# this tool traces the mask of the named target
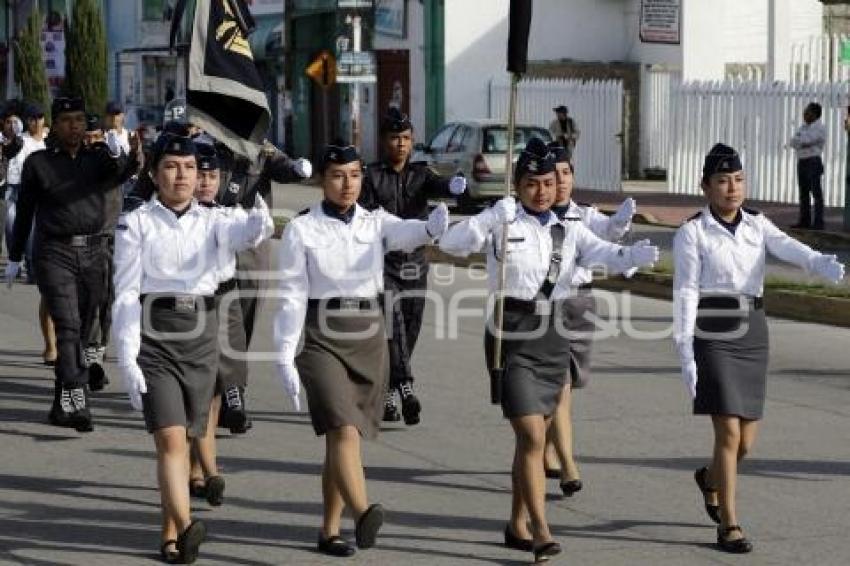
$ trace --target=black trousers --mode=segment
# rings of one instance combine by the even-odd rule
[[[97,240],[87,246],[79,247],[48,238],[37,238],[36,267],[38,286],[55,326],[57,349],[55,372],[57,383],[67,388],[88,384],[89,374],[84,362],[83,347],[89,343],[89,336],[96,311],[102,303],[105,292],[107,244],[105,239]]]
[[[248,370],[247,361],[244,356],[247,351],[247,346],[243,318],[242,306],[235,280],[231,280],[222,284],[216,294],[216,309],[218,313],[219,326],[218,331],[218,350],[219,354],[216,381],[216,393],[222,393],[232,386],[236,386],[244,389],[247,384],[247,374]]]
[[[104,347],[108,346],[112,320],[112,306],[114,302],[115,294],[113,277],[114,273],[114,266],[113,262],[114,254],[114,237],[109,235],[107,251],[105,259],[104,288],[104,292],[102,296],[102,303],[97,307],[90,334],[88,345]]]
[[[823,212],[824,206],[822,186],[822,176],[825,171],[821,157],[816,156],[798,160],[798,180],[800,213],[798,222],[803,226],[823,226]],[[812,224],[811,211],[811,198],[814,198],[814,221]]]
[[[250,272],[257,272],[268,273],[270,269],[271,245],[270,240],[265,240],[259,246],[244,251],[237,254],[237,282],[240,293],[240,300],[242,308],[242,315],[246,341],[246,347],[250,346],[255,324],[256,317],[263,301],[264,295],[268,290],[271,281],[263,277],[250,274]]]
[[[401,270],[401,274],[385,273],[384,277],[385,295],[384,307],[391,310],[391,315],[386,318],[391,320],[391,325],[387,330],[389,337],[390,369],[389,387],[396,388],[404,381],[414,381],[410,361],[421,330],[428,276],[428,264],[422,263],[417,269]]]

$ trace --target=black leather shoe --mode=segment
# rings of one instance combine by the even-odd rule
[[[178,563],[180,556],[176,548],[177,539],[172,539],[170,540],[164,541],[160,547],[160,556],[163,562],[170,564],[174,564]],[[173,546],[175,548],[169,548]]]
[[[73,428],[79,432],[91,432],[93,428],[91,416],[88,406],[88,396],[85,386],[71,388],[59,387],[55,394],[54,403],[48,416],[49,422],[55,426]]]
[[[389,391],[386,396],[385,401],[383,419],[384,422],[397,422],[401,420],[401,415],[395,401],[393,392]]]
[[[246,409],[244,393],[241,387],[231,386],[226,389],[222,396],[222,404],[219,422],[219,425],[230,430],[231,434],[244,434],[251,428],[250,421]]]
[[[560,544],[556,542],[552,541],[533,548],[534,558],[534,562],[537,563],[548,561],[552,557],[561,553],[562,551]]]
[[[382,504],[373,504],[359,517],[356,523],[355,534],[357,548],[366,549],[375,546],[378,532],[383,523],[384,515],[384,510]]]
[[[88,392],[86,385],[81,386],[70,389],[70,397],[74,407],[73,426],[79,432],[90,432],[93,430],[92,419],[89,404]]]
[[[317,550],[324,554],[337,557],[348,557],[352,556],[356,553],[356,549],[347,541],[338,535],[325,538],[320,534],[318,539]]]
[[[504,531],[504,546],[513,549],[525,552],[533,552],[534,548],[532,539],[525,539],[521,538],[514,533],[509,524],[507,524]]]
[[[406,425],[411,426],[418,424],[420,422],[421,404],[413,391],[412,382],[407,381],[401,384],[399,390],[402,406],[402,414]]]
[[[191,523],[178,537],[176,544],[179,563],[184,564],[193,564],[197,559],[200,546],[204,541],[206,537],[206,528],[204,522],[197,520]]]
[[[694,476],[696,482],[703,496],[704,500],[709,496],[717,493],[716,489],[708,486],[707,479],[708,467],[703,467],[695,471]],[[719,505],[713,505],[706,502],[704,503],[706,512],[712,521],[718,524],[721,524]]]
[[[208,503],[212,506],[220,506],[223,502],[225,487],[225,481],[223,477],[219,476],[210,476],[205,483],[205,497]]]
[[[101,364],[97,362],[93,362],[89,367],[89,389],[94,392],[97,392],[102,390],[110,383]]]
[[[742,533],[742,528],[738,525],[732,525],[724,528],[722,527],[717,527],[717,543],[721,550],[731,553],[742,554],[752,552],[753,548],[752,544],[747,538],[743,537],[738,539],[730,540],[727,538],[730,533],[737,531]]]
[[[189,484],[190,497],[201,498],[206,498],[206,481],[202,478],[191,478]]]
[[[582,490],[583,484],[579,478],[575,480],[570,480],[560,483],[560,487],[565,497],[572,497],[576,493]]]

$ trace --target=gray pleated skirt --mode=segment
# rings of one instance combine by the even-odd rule
[[[211,401],[214,393],[218,355],[217,344],[217,317],[215,308],[200,308],[193,312],[178,312],[171,308],[158,306],[158,301],[149,307],[150,316],[146,317],[143,310],[140,352],[137,361],[146,381],[147,393],[142,395],[144,417],[148,432],[172,426],[184,426],[189,437],[200,437],[205,434]]]
[[[355,312],[324,311],[322,316],[320,309],[309,308],[305,317],[304,346],[295,361],[306,393],[312,424],[317,435],[325,435],[328,431],[345,426],[355,426],[363,437],[376,438],[383,413],[383,404],[389,373],[388,347],[383,314],[380,309]]]
[[[565,299],[563,303],[565,325],[569,332],[568,338],[570,351],[569,378],[570,384],[573,389],[583,388],[588,384],[591,373],[591,358],[593,339],[593,333],[597,330],[593,318],[597,311],[596,299],[587,291],[579,291],[578,295]]]
[[[553,414],[563,389],[567,382],[567,376],[570,366],[570,347],[563,318],[564,306],[556,302],[551,317],[505,310],[504,317],[504,330],[518,335],[505,337],[502,343],[502,354],[504,373],[502,385],[502,408],[504,417],[510,419],[532,415],[548,416]],[[488,371],[492,369],[495,339],[490,330],[492,324],[488,324],[484,336],[485,355]],[[560,322],[555,324],[556,316]]]
[[[697,316],[697,326],[694,341],[694,352],[698,375],[694,405],[694,414],[721,415],[737,416],[749,420],[758,420],[762,418],[766,391],[766,378],[769,354],[768,329],[764,310],[750,307],[744,314],[736,316]]]

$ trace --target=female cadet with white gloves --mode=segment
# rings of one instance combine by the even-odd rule
[[[569,337],[570,358],[569,363],[569,378],[547,432],[547,443],[544,462],[547,477],[560,480],[560,487],[565,497],[569,497],[582,489],[583,485],[574,459],[571,414],[572,389],[582,388],[587,385],[590,375],[592,341],[595,330],[596,301],[592,293],[593,273],[589,269],[577,266],[574,272],[572,283],[574,294],[564,300],[567,327],[571,333]],[[579,221],[598,237],[606,241],[617,242],[629,231],[636,206],[634,199],[626,198],[612,216],[605,215],[593,206],[575,203],[572,199],[574,171],[568,152],[560,143],[552,142],[548,146],[555,159],[557,183],[556,199],[552,210],[561,221]]]
[[[362,182],[362,162],[354,147],[328,146],[320,167],[324,199],[287,224],[279,251],[280,309],[274,325],[279,377],[298,409],[299,376],[305,387],[312,424],[317,435],[326,435],[326,452],[322,478],[323,520],[318,539],[318,551],[335,556],[352,556],[356,549],[340,536],[341,515],[346,505],[356,519],[356,547],[363,549],[373,547],[384,516],[381,504],[368,505],[359,435],[374,439],[380,422],[389,369],[388,349],[383,316],[377,299],[383,291],[383,265],[385,253],[395,250],[410,252],[444,233],[448,225],[448,210],[442,203],[424,220],[402,220],[380,209],[370,213],[357,204]],[[302,329],[304,336],[304,348],[296,355]]]
[[[735,496],[738,463],[752,447],[763,411],[768,359],[768,331],[762,300],[766,252],[834,282],[843,279],[844,267],[834,256],[821,254],[789,237],[759,212],[742,206],[747,193],[741,159],[733,148],[717,143],[706,157],[701,182],[708,203],[704,209],[692,217],[677,231],[674,242],[674,304],[675,340],[682,365],[682,377],[692,397],[694,414],[711,414],[715,436],[713,458],[710,465],[696,470],[695,479],[704,497],[706,510],[712,520],[718,523],[717,543],[723,551],[738,553],[750,552],[753,544],[745,538],[738,521]]]
[[[116,230],[114,319],[113,334],[117,347],[118,364],[133,407],[143,412],[148,431],[153,433],[157,454],[157,473],[162,505],[161,557],[168,563],[192,563],[197,557],[198,549],[206,534],[205,524],[190,519],[188,437],[203,437],[215,384],[215,371],[218,353],[216,337],[218,329],[214,293],[219,283],[221,258],[256,245],[270,236],[274,227],[266,206],[260,198],[254,209],[226,214],[219,209],[199,206],[193,195],[197,182],[196,148],[191,139],[166,133],[157,140],[152,153],[151,174],[157,190],[155,198],[121,217]]]
[[[440,249],[461,257],[486,247],[489,288],[491,293],[497,292],[499,262],[505,261],[503,362],[504,374],[501,385],[501,402],[504,415],[510,421],[516,435],[516,448],[513,466],[513,497],[511,518],[505,529],[505,546],[534,553],[536,561],[546,560],[562,550],[552,538],[545,516],[545,479],[543,462],[546,428],[566,383],[570,354],[563,299],[571,295],[576,265],[587,267],[602,265],[615,272],[655,263],[659,249],[642,242],[628,248],[600,240],[579,221],[560,222],[551,210],[556,194],[555,160],[544,143],[536,138],[531,140],[519,158],[515,174],[515,184],[521,205],[519,211],[513,198],[505,198],[489,209],[452,227],[441,239]],[[485,334],[485,351],[489,369],[493,361],[494,339],[489,322]],[[507,250],[501,249],[502,235],[507,224]],[[526,523],[525,508],[531,519],[531,533]]]

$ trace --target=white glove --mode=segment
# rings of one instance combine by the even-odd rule
[[[254,236],[252,239],[260,238],[261,239],[270,235],[273,228],[269,231],[268,226],[271,222],[268,207],[263,198],[259,194],[256,195],[253,208],[249,210],[248,217],[246,221],[246,231]]]
[[[629,247],[630,258],[633,266],[638,267],[650,267],[659,260],[660,255],[658,247],[651,244],[649,240],[642,240]]]
[[[433,239],[438,238],[444,234],[448,228],[449,224],[449,212],[446,204],[441,202],[438,206],[433,209],[428,218],[426,224],[426,230],[429,236]]]
[[[300,177],[304,179],[308,179],[312,176],[313,168],[312,164],[308,159],[304,158],[300,158],[295,160],[293,167],[294,172]]]
[[[611,219],[612,222],[619,226],[625,226],[629,224],[636,211],[637,207],[636,202],[633,198],[629,197],[623,201]]]
[[[301,411],[300,398],[300,377],[297,368],[291,363],[276,363],[278,377],[287,395],[289,396],[295,410]]]
[[[18,275],[21,268],[21,263],[23,263],[19,261],[17,262],[9,260],[7,264],[5,270],[5,277],[8,289],[11,289]]]
[[[457,175],[452,177],[449,184],[449,190],[453,196],[457,196],[461,195],[466,191],[467,187],[467,181],[465,177],[461,175]]]
[[[517,205],[514,197],[504,197],[493,206],[487,209],[478,215],[479,221],[488,228],[492,229],[501,224],[510,223],[514,221],[516,217]]]
[[[682,364],[681,377],[692,399],[696,398],[697,370],[696,362],[692,360]]]
[[[818,275],[834,283],[840,283],[844,277],[845,271],[845,266],[837,260],[837,255],[831,255],[823,254],[813,260],[813,271]]]
[[[15,136],[21,136],[24,130],[23,122],[19,118],[15,116],[12,120],[12,128]]]
[[[113,129],[106,133],[105,142],[109,150],[110,155],[116,158],[120,156],[122,152],[122,148],[118,138],[117,134]]]
[[[140,368],[136,363],[128,365],[120,365],[119,369],[124,382],[124,385],[129,398],[130,404],[134,410],[141,411],[143,406],[142,401],[142,394],[147,392],[144,376]]]

